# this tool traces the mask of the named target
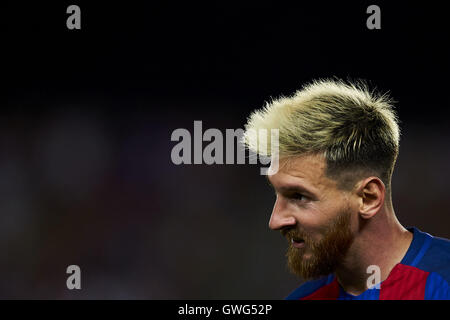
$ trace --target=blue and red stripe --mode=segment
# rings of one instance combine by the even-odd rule
[[[387,279],[380,283],[379,289],[375,288],[367,290],[358,296],[354,296],[347,293],[340,286],[335,276],[332,274],[317,280],[307,282],[292,292],[286,299],[293,300],[404,300],[450,299],[450,288],[448,281],[450,274],[450,241],[446,239],[436,238],[415,228],[409,228],[413,235],[413,240],[404,258],[391,271]]]

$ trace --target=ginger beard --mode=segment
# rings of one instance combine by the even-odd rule
[[[286,255],[289,269],[294,274],[305,280],[312,279],[327,275],[334,272],[339,264],[341,264],[346,254],[354,239],[350,226],[350,220],[351,214],[348,208],[347,210],[342,210],[326,229],[321,240],[318,241],[313,239],[306,233],[298,230],[294,228],[282,230],[282,234],[287,238],[289,245]],[[293,246],[292,239],[302,239],[305,245],[301,248],[297,248]],[[306,253],[309,256],[305,257]]]

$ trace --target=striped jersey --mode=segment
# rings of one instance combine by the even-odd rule
[[[316,280],[306,282],[291,293],[286,299],[289,300],[450,300],[450,241],[447,239],[434,237],[413,227],[407,229],[413,233],[413,239],[410,246],[401,262],[394,267],[387,278],[377,286],[367,290],[357,296],[346,293],[339,284],[334,274],[329,275]]]

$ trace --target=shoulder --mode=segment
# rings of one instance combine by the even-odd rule
[[[318,279],[316,280],[308,281],[304,283],[289,294],[285,299],[288,300],[299,300],[311,295],[320,289],[332,283],[334,277],[333,275],[329,275]]]
[[[439,275],[437,273],[431,272],[428,277],[426,282],[425,293],[425,300],[450,300],[450,287],[447,281],[445,280]]]
[[[445,281],[450,282],[450,240],[448,239],[436,237],[432,237],[430,244],[428,249],[421,260],[418,265],[419,268],[426,271],[435,273],[441,276]]]

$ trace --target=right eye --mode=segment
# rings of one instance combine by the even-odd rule
[[[301,194],[299,193],[295,193],[291,195],[291,199],[299,200],[303,200],[304,198],[305,197]]]
[[[307,200],[308,198],[302,194],[297,192],[290,194],[286,196],[290,201],[297,202],[303,202]]]

